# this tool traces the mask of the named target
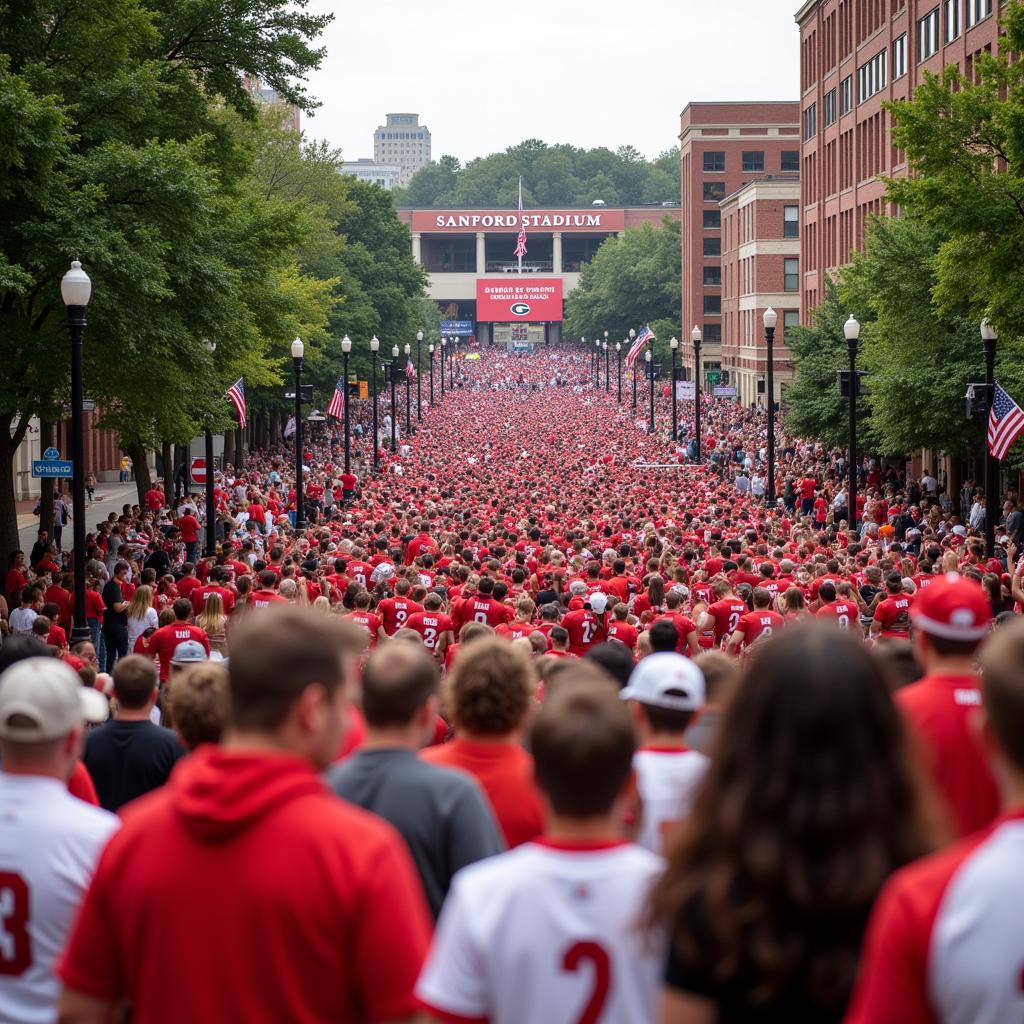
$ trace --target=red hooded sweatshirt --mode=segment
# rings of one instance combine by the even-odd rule
[[[428,947],[431,925],[421,888],[405,846],[390,825],[330,794],[309,762],[284,754],[232,752],[205,745],[178,765],[167,786],[139,800],[126,810],[124,826],[103,852],[59,972],[67,987],[100,999],[129,998],[137,1018],[150,1024],[225,1021],[306,1024],[386,1019],[414,1014],[413,988]]]

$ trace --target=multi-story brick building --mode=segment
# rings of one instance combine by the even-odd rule
[[[870,214],[892,213],[884,199],[885,187],[878,174],[896,176],[907,173],[905,155],[891,144],[891,118],[882,108],[883,101],[909,99],[926,70],[937,73],[952,63],[969,74],[976,55],[996,49],[1000,0],[808,0],[796,14],[801,36],[801,69],[802,309],[805,316],[823,301],[825,273],[848,262],[852,252],[862,247],[866,220]]]
[[[747,407],[767,400],[767,357],[762,318],[764,311],[771,306],[778,316],[773,353],[774,398],[778,402],[783,384],[793,378],[793,364],[785,342],[787,329],[799,323],[799,209],[800,187],[798,175],[778,177],[769,176],[746,184],[721,202],[722,244],[722,327],[721,364],[730,374],[729,383],[736,386],[738,399]]]
[[[689,103],[681,114],[682,303],[683,336],[688,339],[693,325],[699,325],[703,333],[702,360],[705,382],[720,370],[723,333],[722,312],[722,258],[721,201],[745,184],[772,175],[799,173],[799,102],[762,102]],[[687,340],[680,348],[685,376],[693,380],[694,351]]]

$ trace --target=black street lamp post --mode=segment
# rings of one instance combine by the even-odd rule
[[[305,529],[306,525],[304,514],[303,444],[303,430],[301,400],[301,378],[303,365],[304,345],[301,339],[296,336],[291,345],[295,382],[294,416],[295,436],[295,477],[296,507],[295,530]]]
[[[768,307],[763,314],[763,325],[765,333],[766,353],[767,425],[768,430],[767,445],[768,476],[767,483],[767,503],[769,508],[774,508],[776,503],[775,482],[775,424],[774,417],[775,407],[774,384],[774,338],[778,315],[772,307]]]
[[[677,365],[679,342],[677,338],[673,336],[670,340],[671,358],[672,363],[671,372],[671,395],[672,417],[672,429],[673,445],[678,439],[678,413],[677,406],[676,385],[678,374]]]
[[[594,364],[595,372],[594,383],[595,389],[600,389],[600,366],[601,344],[600,339],[596,338],[594,343],[595,347],[594,352]]]
[[[407,439],[411,434],[411,380],[407,371],[405,376],[406,406],[406,433]],[[411,351],[411,346],[407,343],[404,347],[404,353],[406,356],[406,370],[410,361]]]
[[[447,340],[446,337],[442,337],[440,342],[441,346],[440,355],[440,392],[441,400],[444,401],[445,389],[445,380],[447,371],[446,366]]]
[[[694,375],[695,387],[694,392],[695,414],[695,462],[701,462],[701,361],[700,353],[702,337],[702,333],[699,326],[695,325],[691,332],[691,338],[694,348]]]
[[[617,369],[617,401],[620,406],[622,401],[621,360],[621,343],[616,342],[615,346]]]
[[[343,412],[344,434],[344,468],[346,475],[351,473],[350,428],[350,395],[349,372],[349,361],[352,345],[351,339],[345,334],[341,343],[343,358],[343,373],[344,399]]]
[[[379,471],[379,444],[378,421],[378,387],[377,360],[380,343],[377,337],[373,336],[370,342],[372,370],[372,427],[373,435],[372,439],[373,451],[373,469],[375,473]]]
[[[605,367],[605,387],[606,393],[610,392],[610,355],[607,337],[602,344],[602,348],[604,353]]]
[[[859,323],[851,313],[844,325],[844,335],[847,341],[849,364],[848,425],[848,469],[847,520],[849,528],[856,534],[858,529],[857,510],[857,466],[856,443],[856,402],[859,380],[857,376],[856,365],[860,327]]]
[[[649,434],[653,436],[655,429],[655,419],[654,402],[655,396],[653,355],[649,347],[645,354],[645,360],[647,365],[649,381]]]
[[[434,361],[435,347],[432,342],[428,347],[428,356],[430,377],[429,382],[429,392],[431,409],[434,404]]]
[[[999,496],[999,462],[991,453],[986,439],[984,474],[984,485],[986,506],[985,513],[985,555],[990,558],[994,555],[995,527],[999,512],[998,508]],[[995,396],[994,365],[998,335],[994,326],[985,318],[981,323],[981,335],[983,343],[985,363],[986,405],[986,430],[991,417]]]
[[[416,335],[417,349],[416,371],[417,391],[417,422],[422,422],[422,391],[421,387],[422,373],[422,345],[424,333],[421,329]]]
[[[399,356],[399,349],[397,344],[392,347],[392,361],[388,367],[388,377],[390,388],[391,450],[393,454],[397,451],[397,423],[395,381],[397,361]]]
[[[637,408],[637,370],[636,361],[634,360],[632,368],[632,410],[635,418]],[[631,351],[635,337],[635,330],[630,327],[629,334],[629,351]]]
[[[206,514],[205,544],[204,553],[205,557],[214,557],[216,553],[216,516],[214,486],[214,448],[212,431],[208,424],[204,434],[204,450],[206,465],[205,496]],[[212,356],[216,349],[216,342],[204,340],[203,345],[207,352]]]
[[[85,505],[84,424],[83,337],[86,320],[86,307],[91,296],[91,281],[76,259],[61,281],[61,293],[67,312],[71,341],[71,364],[72,476],[73,532],[74,554],[74,622],[72,633],[72,642],[91,639],[86,617],[85,542],[86,526]]]

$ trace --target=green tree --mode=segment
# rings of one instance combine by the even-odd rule
[[[649,224],[626,231],[621,238],[611,236],[600,247],[591,261],[583,268],[578,286],[569,294],[565,331],[567,337],[596,337],[608,329],[610,341],[625,337],[629,329],[659,321],[678,326],[681,319],[681,297],[679,287],[681,272],[681,230],[679,222],[665,218],[660,228]],[[667,344],[668,338],[657,332],[661,344]]]

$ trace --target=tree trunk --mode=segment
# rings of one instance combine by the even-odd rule
[[[168,507],[173,507],[174,497],[174,480],[175,468],[173,458],[173,447],[170,441],[163,441],[161,449],[164,471],[164,488],[165,502]]]
[[[19,549],[20,545],[17,517],[13,460],[15,452],[23,439],[27,428],[28,418],[23,414],[22,421],[12,435],[11,431],[13,416],[0,417],[0,553],[5,559],[9,552]]]
[[[54,478],[42,478],[40,482],[39,529],[46,530],[49,538],[53,539],[54,515]],[[40,442],[40,454],[53,445],[54,426],[51,421],[40,420],[39,438]]]
[[[244,431],[239,428],[236,432],[235,442],[236,450],[236,466],[239,470],[244,469],[245,462]]]
[[[140,442],[124,445],[124,451],[131,458],[134,471],[138,504],[145,509],[145,494],[152,486],[148,464],[147,451]]]
[[[223,435],[224,441],[223,461],[224,465],[231,464],[234,468],[235,462],[234,430],[226,430]]]

